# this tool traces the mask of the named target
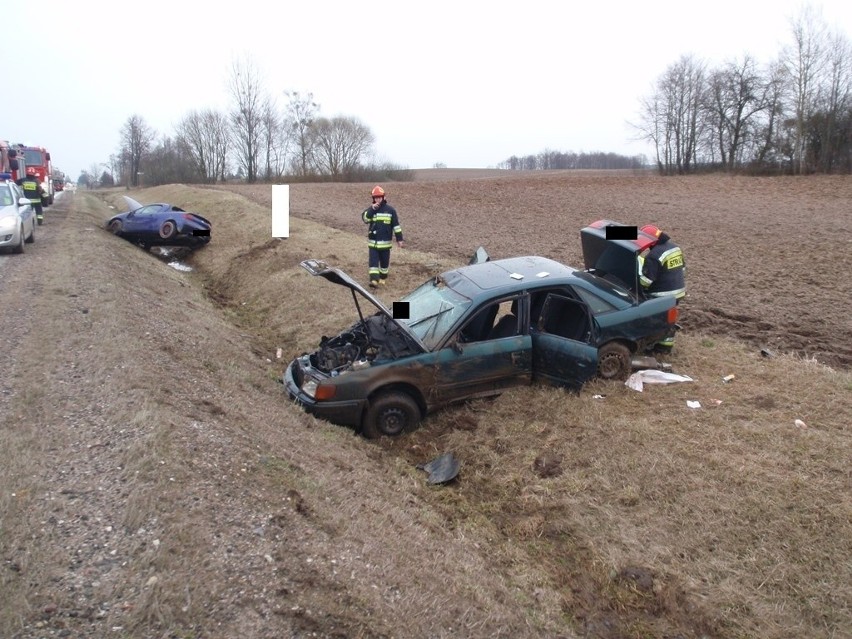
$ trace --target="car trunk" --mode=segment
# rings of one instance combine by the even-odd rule
[[[580,231],[585,268],[596,275],[615,282],[632,292],[639,300],[643,299],[637,271],[637,258],[639,253],[653,244],[656,238],[637,230],[635,239],[607,239],[607,227],[616,227],[617,230],[610,229],[610,235],[621,236],[628,234],[624,232],[636,227],[629,227],[614,221],[604,219],[594,222]]]

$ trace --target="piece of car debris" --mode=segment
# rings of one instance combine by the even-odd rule
[[[416,467],[429,473],[427,483],[432,484],[439,484],[448,482],[455,478],[458,474],[460,469],[460,461],[450,452],[443,454],[429,462],[425,464],[419,465]]]
[[[774,352],[768,349],[765,348],[760,350],[761,357],[762,356],[766,358],[771,358],[775,356]]]

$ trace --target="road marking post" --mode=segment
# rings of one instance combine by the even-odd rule
[[[285,238],[289,237],[289,185],[272,185],[272,223],[271,225],[273,238]]]

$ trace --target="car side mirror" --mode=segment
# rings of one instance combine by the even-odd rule
[[[26,206],[31,204],[30,200],[29,199],[25,197],[21,197],[18,202],[19,207],[20,206]]]
[[[457,355],[461,355],[464,351],[464,349],[462,343],[457,340],[459,339],[457,339],[452,342],[452,349]]]

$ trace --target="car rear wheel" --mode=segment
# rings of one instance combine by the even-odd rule
[[[117,235],[121,232],[122,228],[122,222],[119,220],[112,220],[108,226],[108,230],[112,233]]]
[[[176,226],[175,222],[171,220],[167,220],[161,225],[160,229],[159,234],[162,239],[171,239],[176,233]]]
[[[390,392],[379,395],[372,400],[363,420],[362,431],[365,437],[372,439],[384,436],[397,436],[405,432],[409,432],[417,426],[421,418],[420,409],[417,403],[409,394],[402,392]]]
[[[631,367],[631,354],[629,348],[624,344],[617,342],[609,342],[601,347],[598,351],[598,376],[604,379],[626,379],[630,373]]]

